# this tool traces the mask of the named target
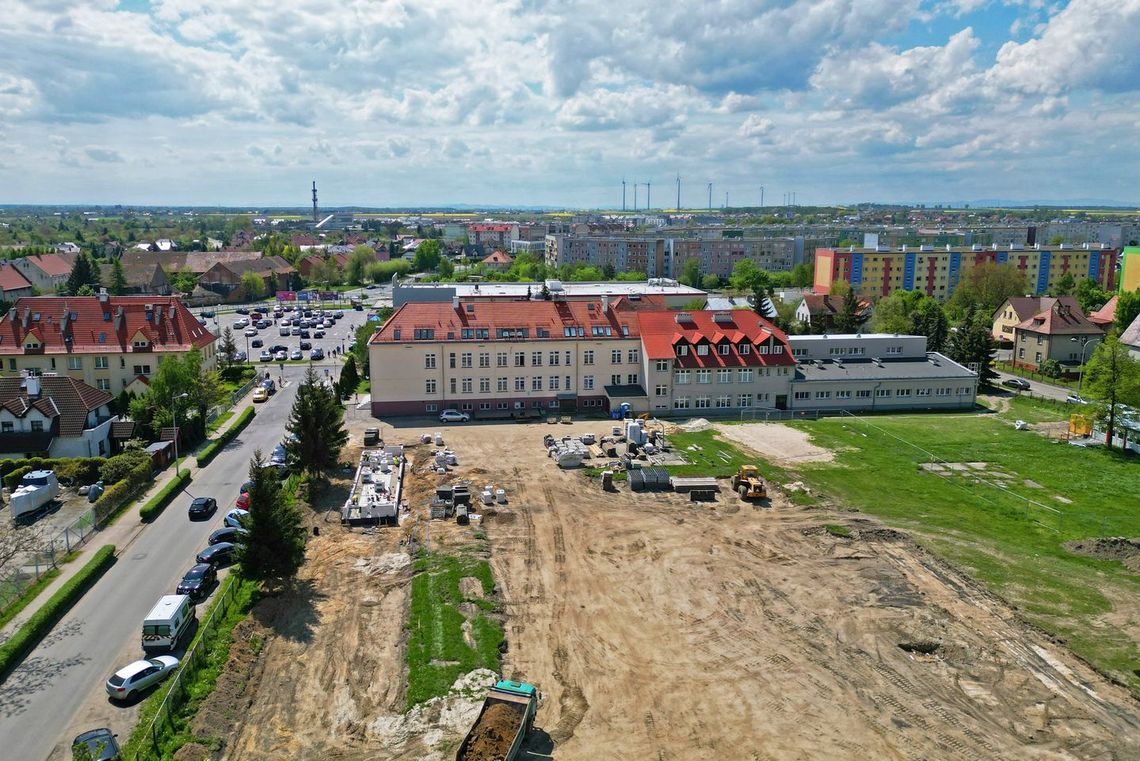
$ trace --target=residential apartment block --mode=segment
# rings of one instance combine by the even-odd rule
[[[732,237],[712,238],[691,238],[651,236],[595,236],[549,235],[546,239],[546,265],[554,267],[577,263],[603,268],[610,267],[616,272],[643,272],[649,277],[676,277],[690,258],[698,260],[701,274],[713,274],[727,280],[738,262],[747,259],[752,260],[759,268],[769,271],[788,271],[803,257],[803,239],[777,237],[753,238]]]
[[[627,403],[633,411],[660,415],[739,414],[745,411],[816,409],[953,408],[973,406],[978,375],[938,354],[925,352],[925,338],[877,335],[788,337],[767,320],[750,310],[670,311],[623,298],[573,301],[463,301],[458,296],[448,303],[417,302],[404,304],[369,341],[372,412],[375,416],[432,414],[453,407],[477,417],[493,417],[523,410],[605,412]]]
[[[111,296],[103,293],[98,296],[21,298],[0,320],[0,366],[4,375],[35,375],[53,373],[77,379],[99,390],[117,394],[125,388],[141,392],[163,356],[185,353],[196,347],[202,352],[204,367],[213,368],[216,364],[216,337],[202,325],[177,298],[154,296]]]
[[[1014,366],[1036,371],[1046,360],[1054,360],[1062,366],[1062,371],[1073,375],[1088,355],[1085,349],[1105,335],[1103,329],[1089,320],[1083,313],[1074,297],[1047,298],[1041,299],[1036,312],[1017,325],[1014,330]]]
[[[74,255],[46,254],[44,255],[33,255],[13,260],[12,264],[16,267],[33,286],[43,292],[54,292],[66,284],[74,264]]]
[[[829,293],[833,284],[839,281],[847,282],[858,292],[874,296],[886,296],[896,290],[919,290],[938,300],[948,299],[967,270],[984,263],[1012,264],[1024,273],[1028,292],[1039,294],[1049,293],[1063,275],[1070,274],[1076,279],[1091,278],[1110,291],[1114,284],[1118,250],[1088,246],[1074,248],[1064,245],[1050,247],[1038,245],[1032,247],[1018,246],[984,248],[978,245],[965,248],[924,246],[891,250],[882,246],[874,248],[820,249],[816,251],[814,289],[818,293]]]

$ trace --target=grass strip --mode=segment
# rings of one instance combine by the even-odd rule
[[[207,444],[197,455],[197,462],[200,468],[207,464],[248,425],[255,415],[254,407],[248,407],[239,414],[236,421],[216,439]]]
[[[212,434],[224,425],[227,421],[233,417],[234,413],[232,410],[228,410],[222,413],[209,424],[208,428],[208,432]]]
[[[180,470],[175,477],[153,497],[140,508],[140,521],[149,522],[153,521],[186,486],[191,480],[190,470]]]
[[[21,592],[19,596],[0,612],[0,628],[4,627],[42,592],[60,573],[60,569],[56,566],[43,574],[34,582]]]
[[[500,666],[499,648],[503,638],[503,629],[498,621],[484,614],[488,600],[477,598],[465,598],[460,590],[460,580],[466,576],[479,579],[485,599],[494,593],[494,586],[489,564],[483,560],[447,555],[433,554],[417,558],[414,567],[417,573],[412,582],[411,607],[408,624],[408,641],[406,654],[408,669],[407,707],[411,708],[434,697],[446,695],[454,682],[460,675],[479,668],[498,670]],[[471,602],[482,611],[472,616],[470,629],[475,648],[468,645],[463,636],[464,615],[458,608],[464,602]]]
[[[4,679],[35,647],[51,629],[116,560],[114,545],[105,545],[96,551],[92,559],[69,580],[7,640],[0,647],[0,679]]]

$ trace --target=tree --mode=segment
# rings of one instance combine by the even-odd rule
[[[1077,287],[1076,294],[1078,302],[1083,312],[1087,314],[1100,308],[1109,300],[1110,296],[1106,291],[1102,289],[1096,281],[1091,278],[1083,278],[1078,282]]]
[[[980,313],[971,308],[957,329],[950,337],[947,347],[947,354],[951,359],[968,368],[977,367],[980,385],[991,385],[998,375],[992,369],[996,347],[987,313]]]
[[[842,334],[852,334],[857,332],[861,323],[859,314],[860,308],[859,298],[855,294],[853,290],[849,290],[844,294],[841,307],[835,318],[835,332]]]
[[[683,266],[678,281],[691,287],[697,287],[701,284],[700,261],[696,258],[691,258],[686,260]]]
[[[431,271],[437,268],[442,257],[442,247],[440,241],[435,239],[423,241],[417,248],[412,263],[413,268],[417,271]]]
[[[1114,329],[1097,346],[1083,371],[1083,385],[1096,397],[1105,403],[1098,413],[1098,417],[1106,421],[1107,426],[1106,443],[1111,449],[1119,404],[1140,405],[1140,363],[1131,357],[1128,347],[1120,342],[1118,334]]]
[[[767,273],[760,269],[752,259],[742,259],[735,264],[729,280],[729,285],[732,290],[747,293],[751,293],[762,285],[770,281]]]
[[[948,303],[950,310],[954,313],[963,315],[972,309],[987,316],[992,316],[996,309],[1009,298],[1027,293],[1027,282],[1024,273],[1012,264],[994,264],[986,262],[966,271]]]
[[[94,293],[100,286],[98,270],[86,252],[81,252],[76,259],[67,282],[67,291],[72,294],[78,294],[84,286],[88,286]]]
[[[809,287],[814,283],[814,272],[812,266],[806,263],[801,263],[792,268],[791,275],[791,286],[800,288]]]
[[[224,330],[221,337],[221,341],[218,347],[218,361],[222,371],[226,370],[234,362],[233,358],[237,350],[232,330],[228,325]]]
[[[886,298],[881,299],[876,305],[873,322],[874,329],[878,332],[896,334],[910,334],[914,327],[913,315],[926,295],[918,291],[899,290],[892,291]]]
[[[451,260],[446,257],[442,257],[437,267],[437,271],[440,276],[444,278],[450,278],[454,276],[455,271],[455,267]]]
[[[1076,281],[1074,277],[1071,273],[1065,273],[1058,279],[1053,291],[1053,295],[1059,297],[1072,295],[1076,287]]]
[[[178,405],[178,417],[179,425],[189,430],[193,439],[204,435],[206,415],[210,407],[219,403],[224,396],[217,372],[204,370],[201,353],[197,348],[184,354],[168,356],[160,359],[156,370],[150,377],[147,392],[131,400],[130,407],[131,418],[154,435],[160,428],[172,426],[174,421],[172,402]],[[182,393],[188,393],[188,398],[175,402],[173,398]]]
[[[1140,289],[1133,291],[1127,291],[1119,294],[1116,306],[1114,327],[1119,333],[1123,333],[1140,315]]]
[[[192,272],[188,270],[176,270],[167,273],[167,277],[170,282],[172,289],[177,293],[191,293],[197,284],[197,276]]]
[[[357,245],[349,255],[345,267],[347,281],[354,285],[361,285],[364,281],[367,266],[376,260],[375,252],[368,245]]]
[[[927,351],[941,352],[944,348],[949,336],[949,325],[946,313],[942,305],[932,298],[926,296],[922,296],[916,309],[911,313],[911,333],[927,337]]]
[[[346,359],[338,380],[337,391],[339,396],[342,400],[346,399],[355,394],[360,381],[360,377],[357,368],[355,354],[349,354]]]
[[[717,290],[720,286],[720,279],[715,273],[711,273],[704,276],[701,280],[701,288],[706,291]]]
[[[295,503],[295,495],[283,493],[280,477],[276,469],[266,465],[260,450],[256,450],[250,462],[249,478],[252,482],[249,491],[249,516],[243,521],[249,533],[242,542],[237,544],[236,557],[239,564],[238,572],[243,578],[259,581],[268,581],[293,577],[304,561],[305,543],[305,531],[301,512]]]
[[[315,369],[310,366],[298,391],[286,428],[294,436],[285,444],[290,465],[307,474],[312,482],[338,465],[340,453],[347,441],[347,433],[343,424],[344,409],[333,391],[317,374]]]
[[[252,271],[248,270],[242,274],[239,288],[241,292],[242,301],[255,301],[261,299],[265,293],[266,288],[264,279]]]
[[[109,291],[111,295],[124,295],[127,290],[127,282],[120,258],[115,258],[112,263],[111,272],[111,277],[109,285]]]

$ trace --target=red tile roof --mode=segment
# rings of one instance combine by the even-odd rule
[[[49,354],[84,353],[119,353],[131,351],[135,336],[140,333],[150,342],[147,352],[181,352],[210,345],[216,339],[176,298],[157,296],[108,296],[105,304],[96,296],[72,297],[41,296],[20,298],[9,312],[0,317],[0,354],[24,353]],[[43,348],[25,350],[24,341],[29,334],[36,335]]]
[[[471,232],[510,232],[513,225],[498,223],[471,223],[468,227]]]
[[[462,340],[462,329],[488,329],[487,337],[473,340],[486,341],[515,341],[519,340],[499,336],[499,329],[526,329],[528,339],[567,339],[566,330],[574,328],[576,338],[578,328],[582,329],[582,339],[637,337],[637,322],[633,314],[615,314],[612,309],[603,314],[600,300],[586,301],[469,301],[461,303],[457,311],[451,303],[405,303],[370,340],[369,344],[408,342],[415,340],[416,331],[432,330],[433,340]],[[623,326],[629,331],[623,335]],[[541,329],[547,335],[539,335]]]
[[[496,250],[480,261],[484,264],[492,265],[503,264],[509,265],[514,261],[511,257],[501,250]]]
[[[1088,315],[1089,321],[1101,327],[1106,327],[1115,321],[1115,316],[1118,299],[1118,295],[1114,295],[1104,306]]]
[[[724,312],[698,310],[688,312],[662,311],[637,313],[642,342],[648,359],[675,359],[678,366],[698,368],[761,366],[793,366],[795,362],[785,334],[768,321],[749,310],[735,310]],[[678,356],[676,346],[683,343],[690,346],[685,356]],[[708,353],[702,356],[694,348],[702,343],[710,345]],[[722,344],[728,345],[727,353],[723,355],[718,347]],[[748,353],[742,353],[742,345],[751,344]],[[768,347],[769,353],[760,353],[760,347]],[[771,351],[777,346],[781,347],[778,354]]]
[[[803,297],[810,315],[815,316],[824,315],[837,316],[842,310],[843,297],[833,297],[829,294],[806,293]],[[860,312],[864,314],[871,310],[872,304],[869,299],[859,296],[857,301]]]
[[[6,261],[0,261],[0,290],[5,292],[31,288],[31,284],[16,268]]]
[[[27,261],[36,267],[49,277],[69,276],[73,267],[74,266],[58,254],[47,254],[45,255],[33,255],[27,257]]]
[[[69,376],[49,376],[39,377],[41,392],[37,398],[30,398],[24,386],[26,379],[19,376],[0,377],[0,405],[19,417],[23,417],[30,409],[35,408],[49,418],[58,418],[58,435],[71,437],[80,435],[85,427],[87,415],[110,402],[113,397],[107,392],[97,389]]]
[[[1066,296],[1057,298],[1045,297],[1041,299],[1041,311],[1017,325],[1016,329],[1048,335],[1100,334],[1104,331],[1084,315],[1074,297]]]

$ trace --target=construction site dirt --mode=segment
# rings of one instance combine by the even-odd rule
[[[507,640],[501,676],[534,683],[542,694],[530,748],[557,759],[1009,759],[1140,759],[1140,703],[1039,632],[1022,624],[1014,610],[895,531],[857,514],[796,507],[775,492],[768,507],[745,504],[725,489],[716,502],[696,504],[672,493],[602,492],[598,480],[555,467],[540,443],[547,430],[563,435],[605,430],[601,423],[565,425],[469,425],[442,430],[461,463],[447,476],[506,488],[508,500],[468,526],[426,521],[427,503],[439,477],[422,467],[414,467],[405,492],[418,519],[398,528],[344,530],[331,518],[312,542],[295,591],[262,602],[253,617],[264,640],[227,734],[223,758],[449,759],[478,714],[485,675],[477,675],[451,699],[404,712],[404,636],[412,571],[407,551],[412,546],[473,546],[490,557]],[[404,428],[394,434],[402,442],[417,442],[422,429]],[[836,536],[825,524],[845,525],[851,536]]]

